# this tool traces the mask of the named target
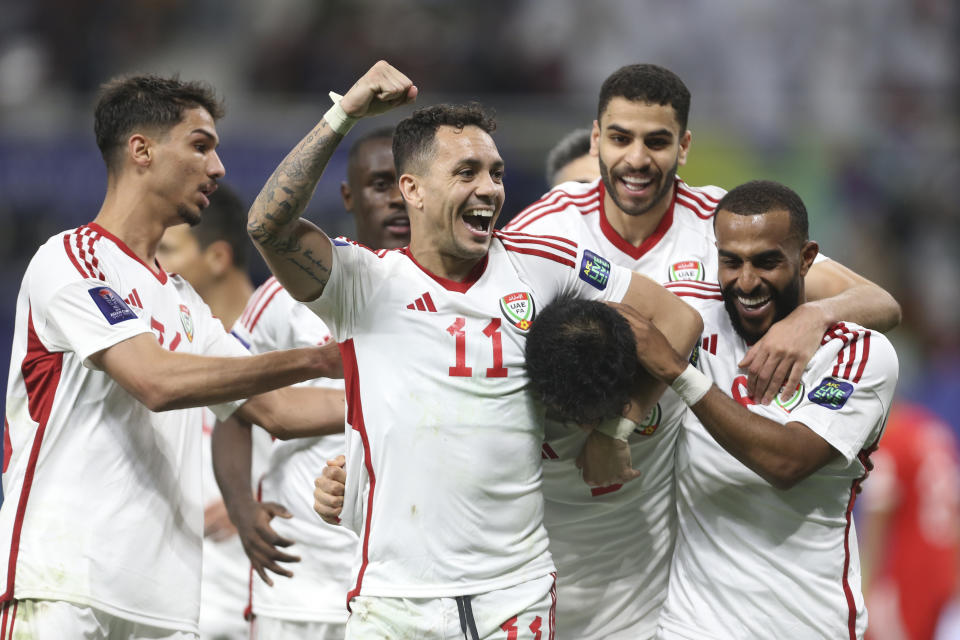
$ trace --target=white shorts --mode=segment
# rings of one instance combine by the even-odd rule
[[[504,589],[476,595],[447,598],[398,598],[357,596],[351,602],[351,613],[346,626],[346,640],[372,640],[386,638],[415,638],[419,640],[554,640],[556,603],[556,573]]]
[[[0,615],[0,640],[27,638],[31,640],[199,640],[196,633],[152,626],[124,619],[91,607],[73,604],[65,601],[24,599],[4,603]]]
[[[292,621],[260,615],[255,615],[252,625],[251,640],[289,640],[295,638],[300,638],[312,640],[345,640],[345,625],[341,623],[306,621]]]

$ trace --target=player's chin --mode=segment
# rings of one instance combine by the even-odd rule
[[[177,211],[178,215],[183,222],[185,222],[191,226],[196,226],[202,221],[201,209],[199,206],[195,207],[191,207],[185,204],[178,206]]]

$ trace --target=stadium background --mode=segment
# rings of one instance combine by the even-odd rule
[[[134,71],[179,72],[182,78],[208,80],[227,101],[228,115],[219,125],[227,181],[251,200],[279,160],[328,108],[327,90],[344,91],[375,59],[386,58],[420,86],[419,104],[477,99],[497,110],[500,124],[496,138],[507,164],[505,220],[544,192],[543,163],[547,151],[566,131],[592,122],[600,82],[619,65],[642,61],[663,64],[678,73],[691,88],[693,145],[690,162],[680,173],[691,185],[714,184],[727,188],[758,177],[780,180],[800,191],[811,212],[811,234],[826,252],[890,290],[903,305],[903,324],[891,334],[901,359],[901,393],[934,409],[958,429],[960,421],[956,390],[960,388],[960,213],[954,193],[960,181],[960,10],[955,0],[726,0],[594,0],[492,0],[469,4],[445,0],[270,0],[0,0],[0,335],[0,360],[8,363],[15,297],[27,260],[48,235],[93,219],[102,199],[106,177],[92,134],[92,108],[97,85],[114,74]],[[331,233],[349,233],[352,223],[339,206],[338,185],[344,174],[345,146],[335,157],[307,215]],[[406,109],[372,123],[387,124],[410,112]],[[262,280],[266,270],[258,263],[254,279]]]

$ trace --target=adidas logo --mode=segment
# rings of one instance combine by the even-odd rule
[[[406,306],[407,309],[432,312],[436,312],[437,310],[429,293],[424,293],[422,296]]]
[[[143,310],[143,304],[135,288],[134,288],[128,296],[124,300],[129,306],[138,308]]]

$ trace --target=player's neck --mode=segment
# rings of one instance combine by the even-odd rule
[[[155,261],[156,251],[165,228],[164,222],[146,202],[142,193],[112,187],[108,189],[103,203],[94,221],[124,243],[131,251],[147,265],[153,265]]]
[[[220,282],[211,287],[209,291],[199,292],[215,317],[219,318],[228,332],[243,312],[246,305],[255,290],[248,275],[240,269],[231,269]]]
[[[610,225],[622,238],[635,247],[639,246],[657,229],[673,202],[673,191],[675,185],[667,195],[652,208],[642,214],[632,216],[625,213],[619,208],[608,192],[604,190],[604,213]]]
[[[477,266],[486,256],[469,259],[459,258],[445,254],[435,248],[424,249],[420,244],[412,241],[409,247],[409,253],[418,264],[435,276],[457,282],[462,282],[468,278]]]

